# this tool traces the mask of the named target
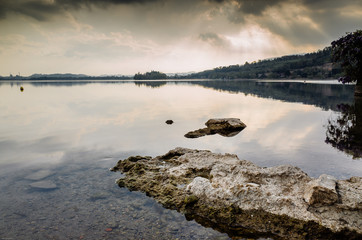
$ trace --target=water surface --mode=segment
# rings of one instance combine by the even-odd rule
[[[297,82],[215,81],[135,82],[125,81],[103,82],[50,82],[0,83],[0,193],[0,238],[23,239],[229,239],[227,235],[185,219],[184,215],[163,208],[153,200],[139,193],[118,188],[113,182],[121,175],[107,171],[120,159],[133,155],[159,156],[176,147],[204,149],[222,153],[234,153],[261,166],[272,166],[288,164],[297,166],[314,178],[324,173],[343,179],[353,176],[362,176],[362,159],[354,159],[352,155],[325,143],[327,127],[331,119],[336,119],[341,113],[337,105],[342,103],[353,104],[353,86],[345,86],[331,82]],[[193,139],[184,138],[187,132],[203,127],[208,118],[239,117],[248,127],[234,137],[228,138],[216,135]],[[56,185],[55,189],[39,189],[31,186],[37,181],[47,181]],[[51,174],[41,179],[30,180],[28,175],[41,170],[49,170]],[[175,121],[171,126],[164,123],[169,119]],[[24,88],[23,93],[19,89],[21,84]]]

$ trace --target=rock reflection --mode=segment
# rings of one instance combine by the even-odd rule
[[[344,104],[339,104],[338,109],[342,112],[336,117],[338,118],[329,119],[328,122],[326,134],[326,138],[325,142],[342,151],[350,155],[355,159],[359,159],[362,158],[362,98],[356,98],[354,105]]]

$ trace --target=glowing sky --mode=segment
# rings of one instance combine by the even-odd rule
[[[155,70],[170,73],[200,71],[212,68],[290,54],[311,52],[323,48],[346,33],[362,28],[362,0],[356,0],[181,0],[77,0],[0,0],[0,75],[6,76],[19,73],[24,76],[36,73],[82,73],[91,75],[112,74],[131,74]]]

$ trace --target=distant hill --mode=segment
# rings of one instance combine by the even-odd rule
[[[233,65],[225,67],[221,67],[196,73],[181,77],[181,78],[202,79],[336,79],[341,75],[342,71],[340,67],[332,65],[331,56],[331,47],[327,47],[324,49],[316,52],[305,54],[283,56],[277,58],[262,60],[250,63],[247,62],[243,65]]]
[[[34,74],[28,77],[28,78],[32,80],[45,79],[81,79],[89,77],[89,76],[82,74],[76,74],[66,73],[64,74],[56,73],[54,74]]]
[[[261,60],[250,63],[246,62],[242,65],[234,65],[216,68],[196,73],[188,73],[171,75],[156,71],[147,72],[143,74],[139,73],[135,74],[134,77],[129,76],[117,75],[112,76],[108,75],[96,76],[90,76],[82,74],[73,74],[69,73],[63,74],[36,74],[26,77],[15,75],[17,76],[0,77],[0,80],[123,80],[127,79],[144,80],[179,79],[337,79],[342,75],[342,71],[340,67],[332,64],[331,57],[331,47],[327,47],[316,52],[305,54],[283,56],[277,58]]]
[[[7,77],[1,77],[0,75],[0,80],[122,80],[131,79],[131,77],[129,76],[117,75],[111,76],[113,75],[94,76],[90,76],[83,74],[76,74],[66,73],[64,74],[56,73],[54,74],[35,74],[25,77],[27,76],[18,76],[20,75],[13,76],[11,75]]]

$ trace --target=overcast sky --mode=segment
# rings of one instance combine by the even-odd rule
[[[247,61],[251,62],[256,60],[285,55],[315,51],[330,45],[331,41],[357,29],[362,29],[362,0],[184,0],[180,1],[172,0],[0,0],[0,75],[19,74],[26,76],[35,73],[82,73],[91,75],[112,74],[131,74],[155,70],[170,73],[198,71],[235,64],[243,64]]]

